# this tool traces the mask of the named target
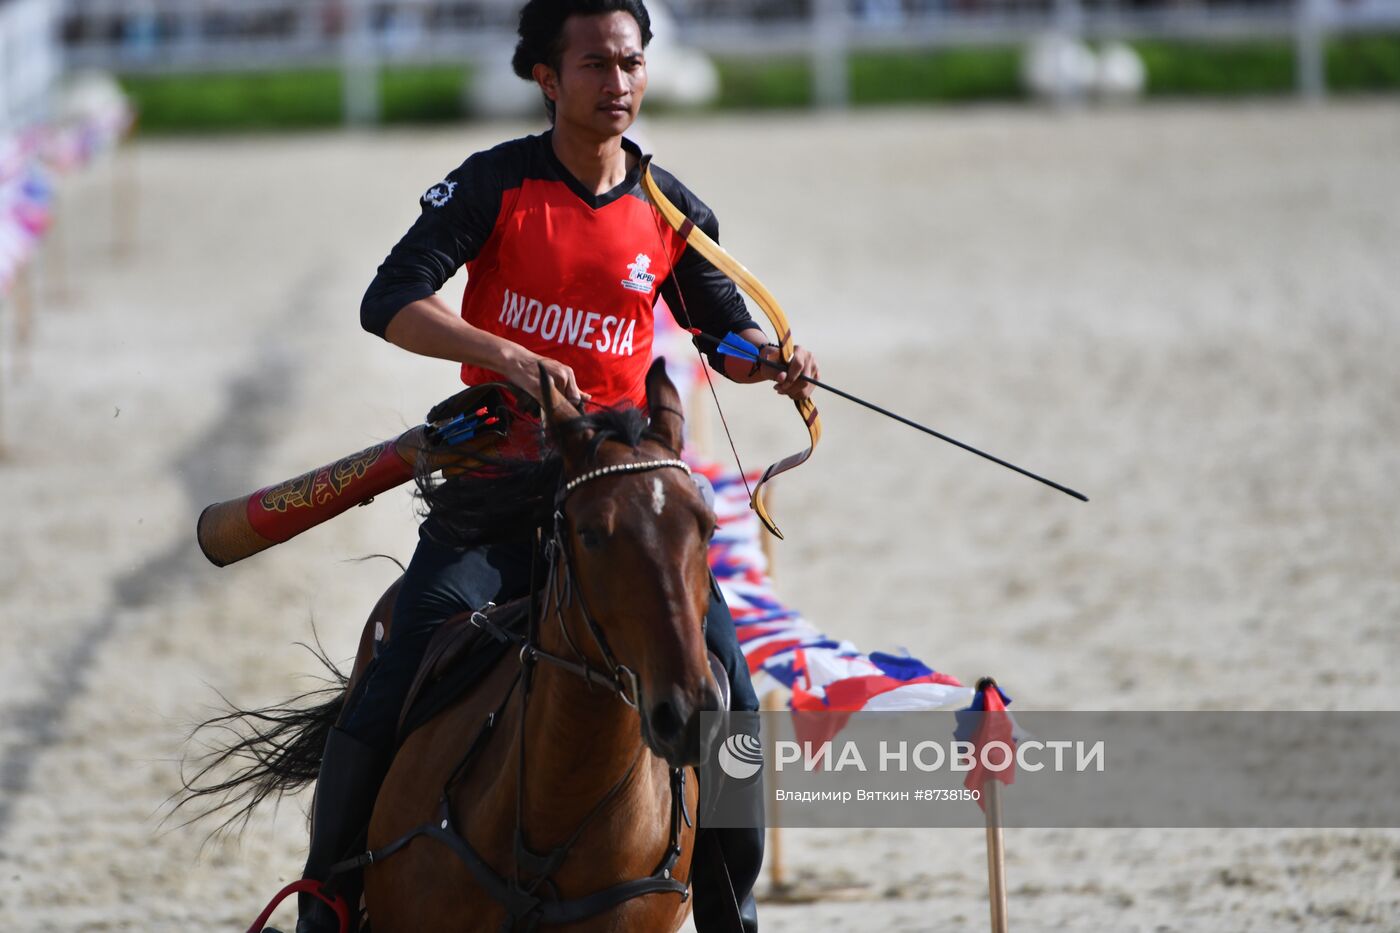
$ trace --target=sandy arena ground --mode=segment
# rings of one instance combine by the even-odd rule
[[[1400,456],[1400,117],[1390,101],[1310,109],[1281,105],[1052,114],[1027,110],[897,111],[843,118],[781,117],[650,123],[654,148],[724,219],[725,243],[779,295],[828,378],[1089,493],[1087,506],[837,400],[823,403],[827,439],[811,463],[783,482],[775,508],[789,538],[778,551],[780,585],[817,623],[870,649],[899,645],[966,680],[993,671],[1024,709],[1400,709],[1400,546],[1396,542]],[[310,686],[312,622],[334,658],[346,658],[370,603],[397,571],[366,553],[409,554],[415,533],[412,502],[401,492],[247,562],[217,571],[197,552],[192,529],[201,506],[294,474],[399,431],[455,386],[451,366],[410,357],[360,332],[355,309],[375,265],[414,216],[417,195],[466,155],[525,127],[483,126],[429,133],[142,142],[133,151],[140,207],[127,257],[113,256],[113,173],[99,168],[67,188],[29,347],[15,347],[15,305],[3,308],[0,611],[0,929],[13,930],[240,930],[301,863],[304,798],[258,816],[238,840],[204,842],[208,828],[161,824],[189,727],[226,696],[261,705]],[[1400,930],[1400,831],[1043,831],[1007,831],[1012,927],[1019,930]],[[979,831],[788,831],[786,870],[816,886],[846,886],[849,900],[763,907],[765,930],[982,930],[987,918]],[[788,405],[735,388],[724,393],[746,464],[761,465],[804,439]]]

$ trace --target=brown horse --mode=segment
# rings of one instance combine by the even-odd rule
[[[478,613],[472,619],[516,643],[472,689],[405,737],[379,792],[368,832],[368,852],[355,860],[364,868],[365,906],[375,933],[434,930],[674,931],[688,913],[699,799],[695,766],[707,758],[719,720],[702,715],[724,703],[703,635],[711,583],[705,552],[716,521],[678,456],[684,430],[678,395],[659,360],[646,376],[649,421],[633,409],[581,416],[543,381],[541,410],[552,449],[543,461],[493,463],[491,477],[470,488],[481,513],[469,512],[468,521],[493,527],[492,502],[540,521],[536,564],[542,588],[529,600],[528,631],[505,630]],[[352,678],[339,678],[320,705],[232,711],[208,724],[242,727],[240,740],[224,747],[186,784],[187,800],[216,795],[238,820],[266,797],[302,786],[315,776],[326,735],[368,662],[377,626],[390,630],[395,585],[380,601],[366,626]],[[226,780],[202,783],[230,761],[252,762]],[[436,513],[445,500],[424,492]]]
[[[715,520],[677,456],[683,441],[679,398],[659,362],[647,376],[650,427],[641,437],[610,436],[596,419],[582,418],[545,383],[541,408],[562,460],[553,529],[547,529],[548,581],[536,605],[531,642],[507,656],[474,692],[411,734],[400,748],[377,800],[369,832],[371,851],[411,839],[365,871],[365,902],[376,933],[428,930],[499,930],[512,912],[522,927],[537,923],[568,930],[675,930],[687,914],[697,788],[692,767],[707,753],[710,735],[701,735],[701,714],[720,705],[702,635],[710,582],[705,553]]]

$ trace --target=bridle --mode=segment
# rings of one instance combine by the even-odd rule
[[[624,473],[644,472],[664,468],[677,468],[683,470],[688,476],[692,472],[690,466],[682,459],[661,459],[629,462],[610,465],[598,468],[575,478],[564,484],[555,500],[556,516],[564,501],[573,490],[587,482],[602,477]]]
[[[639,680],[635,672],[618,661],[576,581],[573,552],[568,543],[564,510],[566,500],[580,486],[599,478],[673,468],[691,475],[691,467],[682,460],[674,458],[624,462],[600,467],[580,475],[562,484],[555,496],[552,531],[543,551],[550,573],[545,590],[564,638],[578,661],[571,661],[538,649],[537,632],[532,622],[530,639],[521,649],[522,665],[537,659],[573,672],[589,683],[609,687],[629,706],[637,710],[641,701]],[[562,611],[577,590],[580,613],[609,670],[605,672],[593,667],[569,634]],[[557,571],[562,563],[564,573]]]

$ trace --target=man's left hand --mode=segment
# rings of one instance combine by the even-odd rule
[[[785,373],[765,367],[775,382],[775,391],[796,400],[802,400],[810,397],[815,387],[809,382],[805,381],[802,377],[820,379],[818,366],[812,352],[799,345],[794,345],[792,358]],[[776,348],[768,351],[776,358]]]

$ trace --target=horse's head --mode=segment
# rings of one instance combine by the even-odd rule
[[[718,723],[708,730],[701,729],[701,712],[719,709],[719,696],[707,662],[703,627],[709,599],[710,579],[706,554],[716,521],[686,469],[678,465],[683,425],[679,396],[659,359],[648,373],[646,383],[650,423],[632,436],[609,430],[597,417],[583,417],[544,380],[541,397],[546,423],[563,458],[557,574],[572,574],[573,593],[563,615],[564,637],[595,668],[617,675],[626,698],[637,702],[643,738],[650,749],[673,766],[696,764],[707,757]]]

